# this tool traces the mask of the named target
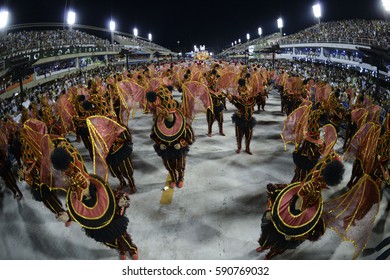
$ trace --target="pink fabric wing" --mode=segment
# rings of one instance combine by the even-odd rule
[[[328,124],[323,127],[324,135],[325,150],[324,151],[322,154],[322,157],[324,157],[334,151],[333,150],[338,138],[337,132],[334,126],[330,124]]]
[[[101,116],[92,116],[87,119],[87,126],[90,133],[91,140],[93,148],[93,169],[95,174],[102,178],[108,183],[108,167],[106,163],[106,158],[112,145],[116,140],[119,135],[126,129],[116,122],[108,118]]]
[[[344,160],[347,161],[356,158],[360,160],[362,168],[365,173],[369,174],[374,166],[376,150],[377,145],[380,133],[381,126],[377,124],[370,122],[362,126],[354,136],[344,155]]]
[[[195,81],[191,81],[183,84],[182,89],[183,87],[183,113],[190,124],[197,113],[201,112],[205,113],[207,110],[212,108],[212,101],[210,96],[208,90],[207,86],[202,83]]]
[[[226,90],[227,92],[232,94],[236,92],[236,90],[235,90],[237,87],[239,77],[237,73],[235,72],[227,72],[218,78],[217,83],[217,91]]]
[[[288,143],[293,143],[297,146],[302,141],[306,131],[307,127],[307,121],[310,111],[311,106],[304,105],[299,107],[290,114],[284,121],[284,127],[281,134],[282,139],[284,143],[285,150]]]
[[[77,114],[74,109],[73,105],[70,101],[68,95],[61,95],[58,100],[57,103],[56,109],[59,115],[60,119],[61,125],[65,133],[65,134],[71,132],[76,132],[73,121],[73,117],[77,115]]]
[[[334,230],[341,236],[343,240],[353,242],[355,249],[353,259],[357,259],[365,247],[369,238],[379,209],[380,197],[380,192],[379,188],[375,182],[370,176],[364,175],[354,186],[344,194],[334,199],[324,203],[324,211],[323,216],[326,226]]]

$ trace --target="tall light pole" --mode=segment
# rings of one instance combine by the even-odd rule
[[[390,0],[382,0],[382,3],[386,12],[390,13]]]
[[[68,11],[67,18],[67,23],[69,26],[69,30],[72,30],[72,26],[75,24],[76,20],[76,13],[73,11]]]
[[[390,0],[382,0],[383,7],[384,7],[385,17],[387,20],[389,13],[390,15]]]
[[[7,10],[1,10],[0,13],[0,28],[2,29],[6,27],[8,23],[9,13]]]
[[[116,26],[116,25],[115,21],[111,20],[109,24],[109,28],[111,32],[111,44],[115,43],[114,42],[114,33]]]
[[[247,41],[251,40],[250,39],[250,34],[248,32],[246,35]]]
[[[2,35],[4,31],[4,35],[7,35],[6,26],[7,28],[9,16],[9,12],[6,10],[0,10],[0,31]]]
[[[314,17],[318,19],[318,22],[320,26],[320,19],[322,15],[321,5],[318,2],[317,4],[312,6]]]
[[[138,30],[139,29],[135,28],[134,27],[133,32],[134,37],[137,37],[138,35]]]
[[[278,19],[277,20],[277,25],[280,30],[280,35],[283,36],[282,30],[284,26],[283,24],[283,20],[284,19],[280,18]]]
[[[238,39],[238,43],[241,44],[241,39]]]
[[[261,39],[262,36],[262,29],[260,26],[258,29],[258,34]]]
[[[152,39],[152,34],[150,32],[148,35],[148,39],[151,43]]]

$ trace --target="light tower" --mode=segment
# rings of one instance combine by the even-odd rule
[[[0,29],[4,29],[7,25],[8,24],[9,12],[6,10],[0,10]]]
[[[390,14],[390,0],[382,0],[382,2],[384,10],[385,15],[385,19],[388,19],[388,15]]]
[[[277,20],[277,25],[280,30],[280,35],[283,36],[282,30],[284,26],[283,24],[283,20],[284,19],[280,18],[278,19]]]
[[[8,24],[9,14],[10,13],[6,10],[2,10],[4,9],[0,10],[0,36],[5,36],[7,35],[7,31],[6,28]]]
[[[73,11],[68,11],[67,18],[67,23],[69,27],[69,30],[72,30],[72,28],[76,21],[76,13]]]
[[[312,6],[313,10],[314,17],[318,19],[318,22],[320,26],[320,19],[322,15],[321,5],[318,2],[317,4]]]
[[[390,13],[390,0],[382,0],[382,2],[385,12]]]
[[[114,42],[114,34],[116,26],[116,25],[115,21],[111,20],[109,24],[109,28],[111,32],[111,44],[115,43]]]

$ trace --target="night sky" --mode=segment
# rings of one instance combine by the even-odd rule
[[[10,25],[15,24],[35,22],[65,22],[65,8],[72,8],[77,14],[76,23],[108,28],[108,23],[111,17],[116,21],[117,30],[124,32],[132,33],[133,28],[137,27],[139,31],[139,36],[147,38],[148,33],[152,33],[153,41],[174,51],[190,51],[194,45],[205,45],[208,50],[217,53],[230,46],[232,41],[240,39],[246,42],[246,34],[250,33],[252,39],[258,36],[257,29],[262,26],[263,35],[268,35],[279,31],[276,22],[277,18],[282,17],[284,22],[283,32],[288,35],[313,25],[317,22],[312,13],[312,6],[317,0],[301,0],[297,1],[279,0],[266,0],[248,1],[242,0],[224,1],[166,1],[90,0],[6,0],[0,2],[0,7],[7,7],[10,13]],[[386,15],[382,10],[382,0],[321,0],[323,15],[321,21],[331,21],[345,19],[384,19]]]

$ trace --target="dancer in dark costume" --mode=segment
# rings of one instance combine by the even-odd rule
[[[138,250],[127,230],[129,220],[124,214],[124,210],[129,206],[128,199],[124,194],[117,192],[113,192],[109,185],[105,182],[99,176],[88,174],[83,161],[79,153],[68,145],[64,145],[60,141],[50,155],[50,159],[55,169],[63,172],[68,179],[69,184],[66,198],[67,202],[68,212],[72,220],[76,221],[84,230],[87,236],[112,248],[116,249],[119,253],[121,259],[125,259],[127,253],[134,260],[138,259]]]
[[[250,95],[250,91],[246,85],[245,79],[238,79],[238,90],[239,96],[227,95],[228,100],[238,109],[232,116],[232,120],[235,125],[236,138],[237,144],[237,148],[236,153],[241,153],[242,141],[243,137],[245,136],[245,152],[252,155],[250,148],[250,144],[253,134],[253,129],[256,124],[256,120],[253,116],[255,103],[255,98]]]
[[[324,150],[324,143],[320,136],[320,120],[322,113],[323,113],[321,109],[315,109],[310,112],[308,116],[307,123],[307,131],[301,143],[297,147],[293,154],[293,158],[295,165],[295,169],[294,176],[291,183],[300,182],[305,179],[308,174],[317,163],[321,155]]]
[[[23,127],[20,132],[22,149],[22,156],[23,168],[18,171],[19,178],[24,180],[31,187],[31,191],[34,199],[41,202],[53,213],[58,217],[67,211],[65,211],[55,189],[54,191],[51,187],[44,182],[42,182],[42,154],[41,141],[44,135],[47,135],[47,128],[44,123],[36,119],[30,119],[24,122]]]
[[[22,199],[23,195],[18,186],[17,185],[16,181],[15,176],[12,170],[12,165],[11,161],[9,157],[7,139],[6,135],[4,133],[0,132],[0,176],[4,181],[5,185],[8,189],[12,191],[13,194],[15,199],[20,200]]]
[[[223,123],[224,119],[223,116],[224,104],[223,100],[226,99],[225,95],[217,90],[217,72],[214,68],[206,77],[208,84],[209,92],[212,102],[213,106],[206,112],[208,128],[208,136],[211,137],[212,135],[212,127],[214,122],[216,121],[218,122],[219,132],[220,135],[225,136],[223,129]]]
[[[191,126],[186,120],[182,112],[178,108],[177,101],[174,100],[170,92],[162,91],[156,92],[148,92],[147,98],[149,102],[155,102],[157,95],[161,102],[161,109],[155,119],[150,137],[155,143],[154,148],[157,154],[162,158],[163,162],[171,177],[170,188],[174,188],[176,186],[181,189],[184,185],[184,177],[186,161],[186,156],[189,151],[189,147],[196,140]]]
[[[261,252],[265,250],[270,249],[265,258],[270,259],[276,255],[283,253],[286,249],[294,249],[305,240],[316,241],[325,233],[326,226],[322,217],[323,213],[324,203],[322,198],[321,191],[329,186],[335,186],[341,182],[344,172],[344,167],[338,155],[333,152],[333,147],[337,139],[337,135],[333,126],[329,125],[324,128],[329,135],[330,141],[324,141],[328,143],[323,157],[302,182],[297,182],[290,184],[267,184],[268,198],[267,209],[263,215],[261,225],[261,235],[258,241],[260,245],[255,251]]]

